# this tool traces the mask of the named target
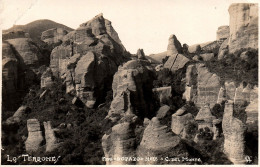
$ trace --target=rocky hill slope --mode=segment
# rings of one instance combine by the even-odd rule
[[[45,19],[41,19],[43,20],[37,20],[32,22],[25,25],[15,25],[12,27],[6,30],[3,30],[3,38],[5,38],[5,35],[19,31],[22,31],[28,33],[32,39],[36,41],[40,41],[43,30],[44,31],[54,28],[61,28],[69,32],[73,30],[73,29],[62,24],[57,23],[53,21]]]

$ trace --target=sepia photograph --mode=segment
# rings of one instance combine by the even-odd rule
[[[256,0],[111,0],[0,0],[0,14],[2,70],[1,75],[1,166],[30,165],[128,165],[243,165],[258,166],[258,37],[259,4]]]

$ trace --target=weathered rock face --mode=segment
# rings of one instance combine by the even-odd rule
[[[176,113],[172,115],[172,119],[171,128],[174,133],[178,135],[182,133],[183,132],[186,125],[190,122],[194,120],[193,116],[191,115],[193,114],[187,113],[186,114],[186,109],[182,107],[181,109],[180,107],[180,109],[176,111]]]
[[[23,31],[13,31],[11,32],[7,32],[2,34],[2,40],[4,41],[9,39],[22,38],[29,38],[30,37],[29,34]]]
[[[160,107],[156,114],[156,116],[158,119],[162,119],[168,115],[170,114],[170,107],[168,105],[164,105]]]
[[[28,137],[25,143],[26,150],[28,153],[33,152],[34,152],[38,151],[44,139],[42,133],[40,126],[40,122],[36,119],[29,119],[28,121],[27,119],[28,136]]]
[[[232,53],[242,48],[253,48],[257,49],[258,47],[258,4],[242,3],[233,3],[235,4],[231,4],[228,11],[229,11],[230,19],[230,29],[229,48],[229,52]]]
[[[188,154],[182,142],[181,141],[180,137],[179,137],[170,131],[167,131],[167,126],[164,126],[160,124],[160,122],[157,117],[154,117],[150,122],[148,126],[145,128],[142,140],[139,147],[138,146],[137,155],[139,157],[157,157],[159,161],[139,161],[138,164],[140,165],[163,164],[168,163],[172,164],[176,164],[179,162],[172,162],[160,161],[160,158],[167,157],[186,157]]]
[[[148,98],[144,98],[149,96],[152,97],[152,86],[153,74],[152,69],[148,61],[138,60],[131,60],[126,63],[122,66],[120,66],[114,77],[112,86],[113,90],[113,100],[111,104],[109,112],[107,117],[112,120],[116,120],[115,115],[121,117],[127,114],[134,114],[142,118],[147,115],[150,110],[151,102]]]
[[[18,86],[18,61],[10,45],[9,44],[4,42],[3,44],[2,42],[2,80],[3,78],[2,82],[3,86],[2,91],[4,100],[7,99],[8,101],[12,101],[12,97],[14,97]]]
[[[73,46],[71,45],[61,45],[56,47],[52,50],[52,52],[50,58],[50,67],[55,77],[59,77],[63,76],[66,72],[67,68],[67,64],[68,60],[71,56],[73,54],[72,51]]]
[[[40,51],[40,50],[36,44],[29,38],[17,38],[15,39],[11,39],[7,40],[14,48],[18,53],[20,55],[17,55],[21,60],[26,65],[29,67],[37,68],[38,67],[44,63],[44,58]]]
[[[126,60],[125,55],[126,51],[113,28],[108,20],[104,19],[102,15],[98,15],[86,23],[81,24],[79,28],[67,34],[63,39],[63,44],[52,50],[50,66],[53,72],[54,76],[63,78],[66,82],[67,93],[78,96],[86,106],[91,108],[95,105],[96,101],[100,101],[100,100],[104,94],[104,90],[111,89],[112,77],[117,70],[117,67]]]
[[[188,66],[186,73],[186,87],[183,98],[184,97],[188,101],[192,101],[199,107],[203,105],[208,103],[212,108],[216,103],[218,98],[219,92],[221,86],[220,83],[220,79],[217,75],[212,73],[206,68],[204,64],[199,63],[197,64]]]
[[[50,121],[46,121],[48,122],[43,122],[45,131],[46,148],[46,152],[50,152],[54,150],[59,147],[60,143],[58,143],[58,141],[55,135],[54,129],[52,128],[51,123]]]
[[[134,164],[137,162],[133,161],[125,161],[115,160],[116,158],[127,157],[136,157],[136,152],[135,148],[136,142],[134,128],[135,127],[128,122],[124,122],[116,125],[112,127],[112,131],[109,135],[105,134],[102,139],[102,145],[104,152],[106,158],[111,158],[114,160],[112,161],[108,161],[107,160],[106,165],[121,165]]]
[[[29,113],[30,112],[30,108],[26,106],[21,106],[21,108],[20,106],[16,112],[15,112],[13,116],[7,119],[6,122],[8,124],[19,123],[25,115]]]
[[[69,33],[64,29],[62,28],[54,28],[52,29],[47,30],[43,32],[42,32],[41,36],[41,40],[49,44],[54,44],[59,42],[62,41],[63,37],[67,34]]]
[[[171,86],[167,87],[154,88],[153,91],[155,95],[160,102],[161,104],[165,104],[167,101],[171,99],[172,95],[172,90]]]
[[[224,40],[228,38],[229,36],[229,32],[230,34],[229,30],[229,26],[225,25],[226,26],[222,26],[218,27],[216,38],[216,40]]]
[[[52,72],[50,68],[47,68],[45,72],[42,74],[41,79],[41,88],[47,88],[52,86],[53,84],[53,76]]]
[[[190,60],[191,59],[188,59],[185,55],[181,54],[173,54],[175,55],[171,55],[168,59],[164,65],[164,68],[168,68],[170,71],[174,72],[178,70],[179,69],[183,68]]]
[[[244,164],[245,162],[245,137],[246,127],[245,123],[238,119],[233,117],[233,103],[232,101],[228,101],[225,105],[225,109],[223,117],[222,126],[224,137],[224,151],[227,155],[231,162],[235,164]]]
[[[96,16],[91,20],[87,22],[80,25],[80,27],[85,27],[89,28],[93,35],[94,34],[96,36],[102,35],[102,34],[106,33],[117,43],[121,46],[124,51],[125,49],[121,42],[117,33],[112,26],[111,21],[108,20],[103,18],[103,14],[102,13]]]
[[[18,109],[20,101],[21,101],[21,91],[19,93],[18,90],[25,90],[33,81],[35,76],[35,75],[33,71],[25,66],[24,62],[22,58],[17,52],[14,47],[7,42],[4,41],[2,44],[2,81],[3,87],[2,91],[3,101],[3,110],[14,111]],[[15,40],[17,39],[12,39]]]
[[[221,41],[215,41],[209,42],[205,45],[204,46],[201,44],[203,47],[201,49],[203,53],[216,53],[219,49],[221,45],[223,42],[223,40],[219,40]]]
[[[167,50],[167,56],[171,56],[179,53],[182,53],[182,47],[181,43],[180,43],[175,35],[171,35],[169,38]]]

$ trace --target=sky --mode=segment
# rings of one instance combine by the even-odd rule
[[[39,19],[48,19],[65,25],[75,29],[82,23],[86,22],[101,12],[105,18],[111,21],[113,26],[126,49],[132,53],[136,53],[138,48],[143,48],[146,55],[154,53],[159,53],[167,50],[168,39],[171,34],[175,34],[181,43],[190,45],[198,43],[202,43],[215,40],[217,28],[220,26],[229,24],[229,19],[228,8],[231,3],[244,2],[258,2],[258,0],[108,0],[32,0],[0,0],[0,16],[1,14],[0,27],[6,29],[16,25],[26,24]]]

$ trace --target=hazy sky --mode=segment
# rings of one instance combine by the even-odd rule
[[[229,25],[229,19],[228,8],[231,3],[238,2],[258,2],[258,0],[73,0],[0,0],[1,22],[2,29],[12,28],[13,24],[26,24],[38,19],[49,19],[68,26],[75,29],[82,23],[89,20],[99,13],[103,13],[104,17],[111,21],[114,28],[118,33],[120,38],[126,49],[135,54],[138,48],[143,48],[146,54],[157,53],[166,51],[169,37],[171,34],[175,34],[181,43],[186,43],[189,45],[215,40],[217,28],[222,25]]]

